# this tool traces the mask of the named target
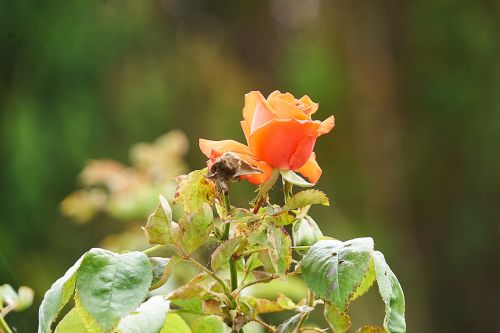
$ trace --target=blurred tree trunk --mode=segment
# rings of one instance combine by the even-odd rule
[[[395,44],[388,32],[401,30],[396,24],[391,25],[391,13],[401,14],[397,7],[387,1],[370,2],[370,1],[336,1],[332,8],[334,25],[346,66],[349,93],[348,102],[353,115],[360,168],[367,183],[364,212],[370,223],[379,223],[379,229],[389,234],[394,243],[394,252],[403,251],[407,252],[387,259],[402,271],[396,270],[406,294],[409,332],[433,332],[428,315],[423,267],[423,257],[413,233],[408,194],[402,155],[401,110],[404,110],[398,100],[397,66],[393,57]],[[423,279],[409,278],[418,275]],[[404,282],[418,281],[412,284]]]

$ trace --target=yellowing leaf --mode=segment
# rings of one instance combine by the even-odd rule
[[[200,170],[196,170],[186,175],[177,177],[178,185],[174,199],[174,203],[182,203],[183,206],[186,213],[190,213],[199,210],[204,203],[213,203],[215,196],[215,187],[214,183],[206,178],[207,172],[207,168]]]

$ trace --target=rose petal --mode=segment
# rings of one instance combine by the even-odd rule
[[[279,98],[274,98],[269,100],[269,104],[273,107],[277,118],[282,119],[310,120],[310,118],[303,110],[299,109],[297,105],[293,101],[288,101],[287,99]]]
[[[304,110],[305,113],[310,116],[315,113],[318,109],[319,108],[319,104],[312,101],[309,96],[306,95],[301,98],[300,99],[299,101],[305,105],[307,105],[307,108],[305,109]]]
[[[290,162],[293,155],[297,154],[297,148],[303,139],[307,137],[316,137],[318,129],[321,123],[317,121],[309,121],[273,119],[262,127],[253,132],[249,139],[249,145],[255,157],[266,162],[274,168],[285,169],[290,169]],[[312,151],[313,147],[306,146],[309,151],[301,154],[307,154],[306,161]]]
[[[251,155],[252,153],[248,146],[233,140],[229,140],[215,141],[203,139],[199,139],[199,146],[204,155],[210,158],[214,156],[213,152],[217,153],[215,155],[219,156],[226,152],[231,152],[244,154]]]
[[[300,173],[304,176],[312,183],[317,183],[322,173],[322,170],[318,164],[316,160],[316,156],[314,152],[310,155],[310,156],[306,163],[301,167],[295,170],[296,171]]]
[[[321,135],[328,133],[332,130],[335,125],[335,120],[333,115],[331,116],[322,122],[318,130],[318,136]]]
[[[246,94],[245,97],[245,104],[243,110],[243,115],[244,119],[250,126],[251,132],[252,132],[266,123],[270,120],[274,118],[274,116],[272,108],[267,101],[259,91],[253,91]]]
[[[294,153],[290,159],[289,168],[293,170],[302,167],[306,163],[310,156],[316,142],[317,136],[310,136],[302,139],[298,145]]]

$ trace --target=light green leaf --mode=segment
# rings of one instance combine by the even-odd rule
[[[137,310],[127,315],[120,323],[118,327],[118,332],[123,333],[159,333],[164,325],[167,313],[171,302],[167,300],[162,296],[154,296],[142,304],[140,306]]]
[[[376,279],[374,265],[374,261],[373,258],[370,262],[370,264],[369,268],[366,273],[365,276],[360,284],[351,298],[351,302],[352,301],[360,297],[370,289]]]
[[[333,331],[333,333],[344,333],[348,331],[351,325],[350,318],[346,311],[344,312],[339,311],[335,306],[327,303],[325,303],[324,314],[325,319],[326,319]]]
[[[170,206],[167,200],[160,194],[159,199],[160,203],[152,214],[148,218],[147,222],[144,228],[145,233],[147,239],[150,244],[158,244],[162,245],[169,244],[173,244],[174,242],[172,234],[173,223],[172,220],[172,211]]]
[[[187,324],[178,314],[174,313],[167,313],[164,325],[160,332],[161,333],[192,333],[191,329]]]
[[[55,333],[89,333],[82,321],[76,309],[74,308],[69,311],[59,323],[55,329]]]
[[[192,331],[195,333],[221,333],[230,332],[229,328],[224,322],[221,317],[213,315],[202,317],[196,320],[192,325]]]
[[[152,273],[153,279],[151,285],[150,290],[156,289],[158,288],[167,282],[173,271],[174,266],[182,259],[179,255],[175,255],[171,258],[153,257],[149,259],[152,267]]]
[[[376,326],[364,326],[360,328],[354,333],[385,333],[387,332],[384,328]]]
[[[290,318],[281,324],[277,327],[276,333],[297,333],[301,323],[307,315],[307,313],[299,313]]]
[[[211,257],[211,267],[213,271],[215,271],[229,263],[229,260],[240,243],[243,237],[238,237],[232,238],[224,242],[216,248]]]
[[[203,203],[200,210],[196,211],[179,221],[180,226],[183,231],[181,245],[187,252],[192,252],[207,241],[213,226],[213,213],[211,207],[207,203]]]
[[[274,169],[269,179],[265,182],[260,185],[257,190],[258,194],[257,198],[258,197],[266,196],[270,189],[273,187],[277,180],[280,173],[277,169]]]
[[[297,193],[287,200],[287,203],[283,206],[282,210],[287,211],[304,207],[310,205],[315,204],[319,204],[327,206],[329,205],[329,201],[327,196],[323,192],[312,189],[308,189],[310,190],[305,190]]]
[[[373,258],[376,277],[380,295],[385,304],[385,309],[384,328],[390,333],[406,333],[405,310],[405,300],[402,288],[397,278],[386,262],[382,253],[378,251],[373,253]]]
[[[308,182],[294,172],[290,170],[280,170],[280,172],[283,178],[290,183],[294,185],[296,185],[300,187],[310,187],[315,185],[313,184]]]
[[[76,273],[80,266],[83,259],[87,254],[84,254],[65,274],[65,275],[57,280],[46,293],[39,309],[39,322],[38,333],[45,333],[52,332],[51,326],[60,311],[69,300],[74,291],[76,279]]]
[[[182,203],[186,213],[191,213],[200,209],[204,203],[213,203],[215,196],[215,187],[214,183],[206,178],[207,174],[207,168],[200,170],[196,170],[186,175],[181,176],[176,179],[178,182],[178,187],[175,194],[174,203]]]
[[[268,250],[270,259],[275,271],[282,279],[286,279],[286,274],[291,264],[292,260],[292,243],[289,235],[283,228],[279,227],[269,227],[268,232],[268,236],[269,246]]]
[[[352,296],[358,288],[366,274],[369,267],[373,250],[373,240],[370,238],[359,238],[344,242],[336,240],[321,240],[312,246],[303,259],[301,267],[304,280],[310,289],[327,302],[334,304],[340,311],[344,311]]]
[[[152,275],[151,266],[147,256],[141,252],[133,252],[118,254],[102,249],[91,249],[83,260],[77,275],[76,288],[76,294],[78,298],[77,307],[85,310],[79,312],[87,327],[96,327],[101,331],[106,332],[116,327],[121,318],[138,307],[146,296],[152,281]],[[91,320],[85,320],[86,313]]]

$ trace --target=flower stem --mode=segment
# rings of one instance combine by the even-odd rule
[[[222,195],[224,203],[224,206],[228,214],[230,212],[231,208],[228,193],[223,192]],[[225,223],[224,225],[222,241],[225,241],[229,239],[230,228],[230,224],[229,223]]]
[[[276,329],[272,326],[257,318],[256,318],[252,320],[258,323],[268,330],[268,331],[273,333],[276,332]]]
[[[6,322],[3,316],[0,316],[0,332],[5,333],[13,333],[12,331]]]
[[[238,287],[238,279],[237,275],[236,262],[234,258],[232,256],[229,261],[230,274],[231,280],[231,291],[233,291],[237,289]]]
[[[146,249],[142,251],[143,253],[149,256],[151,253],[156,251],[157,250],[164,248],[167,245],[158,245],[154,246],[150,248]]]

